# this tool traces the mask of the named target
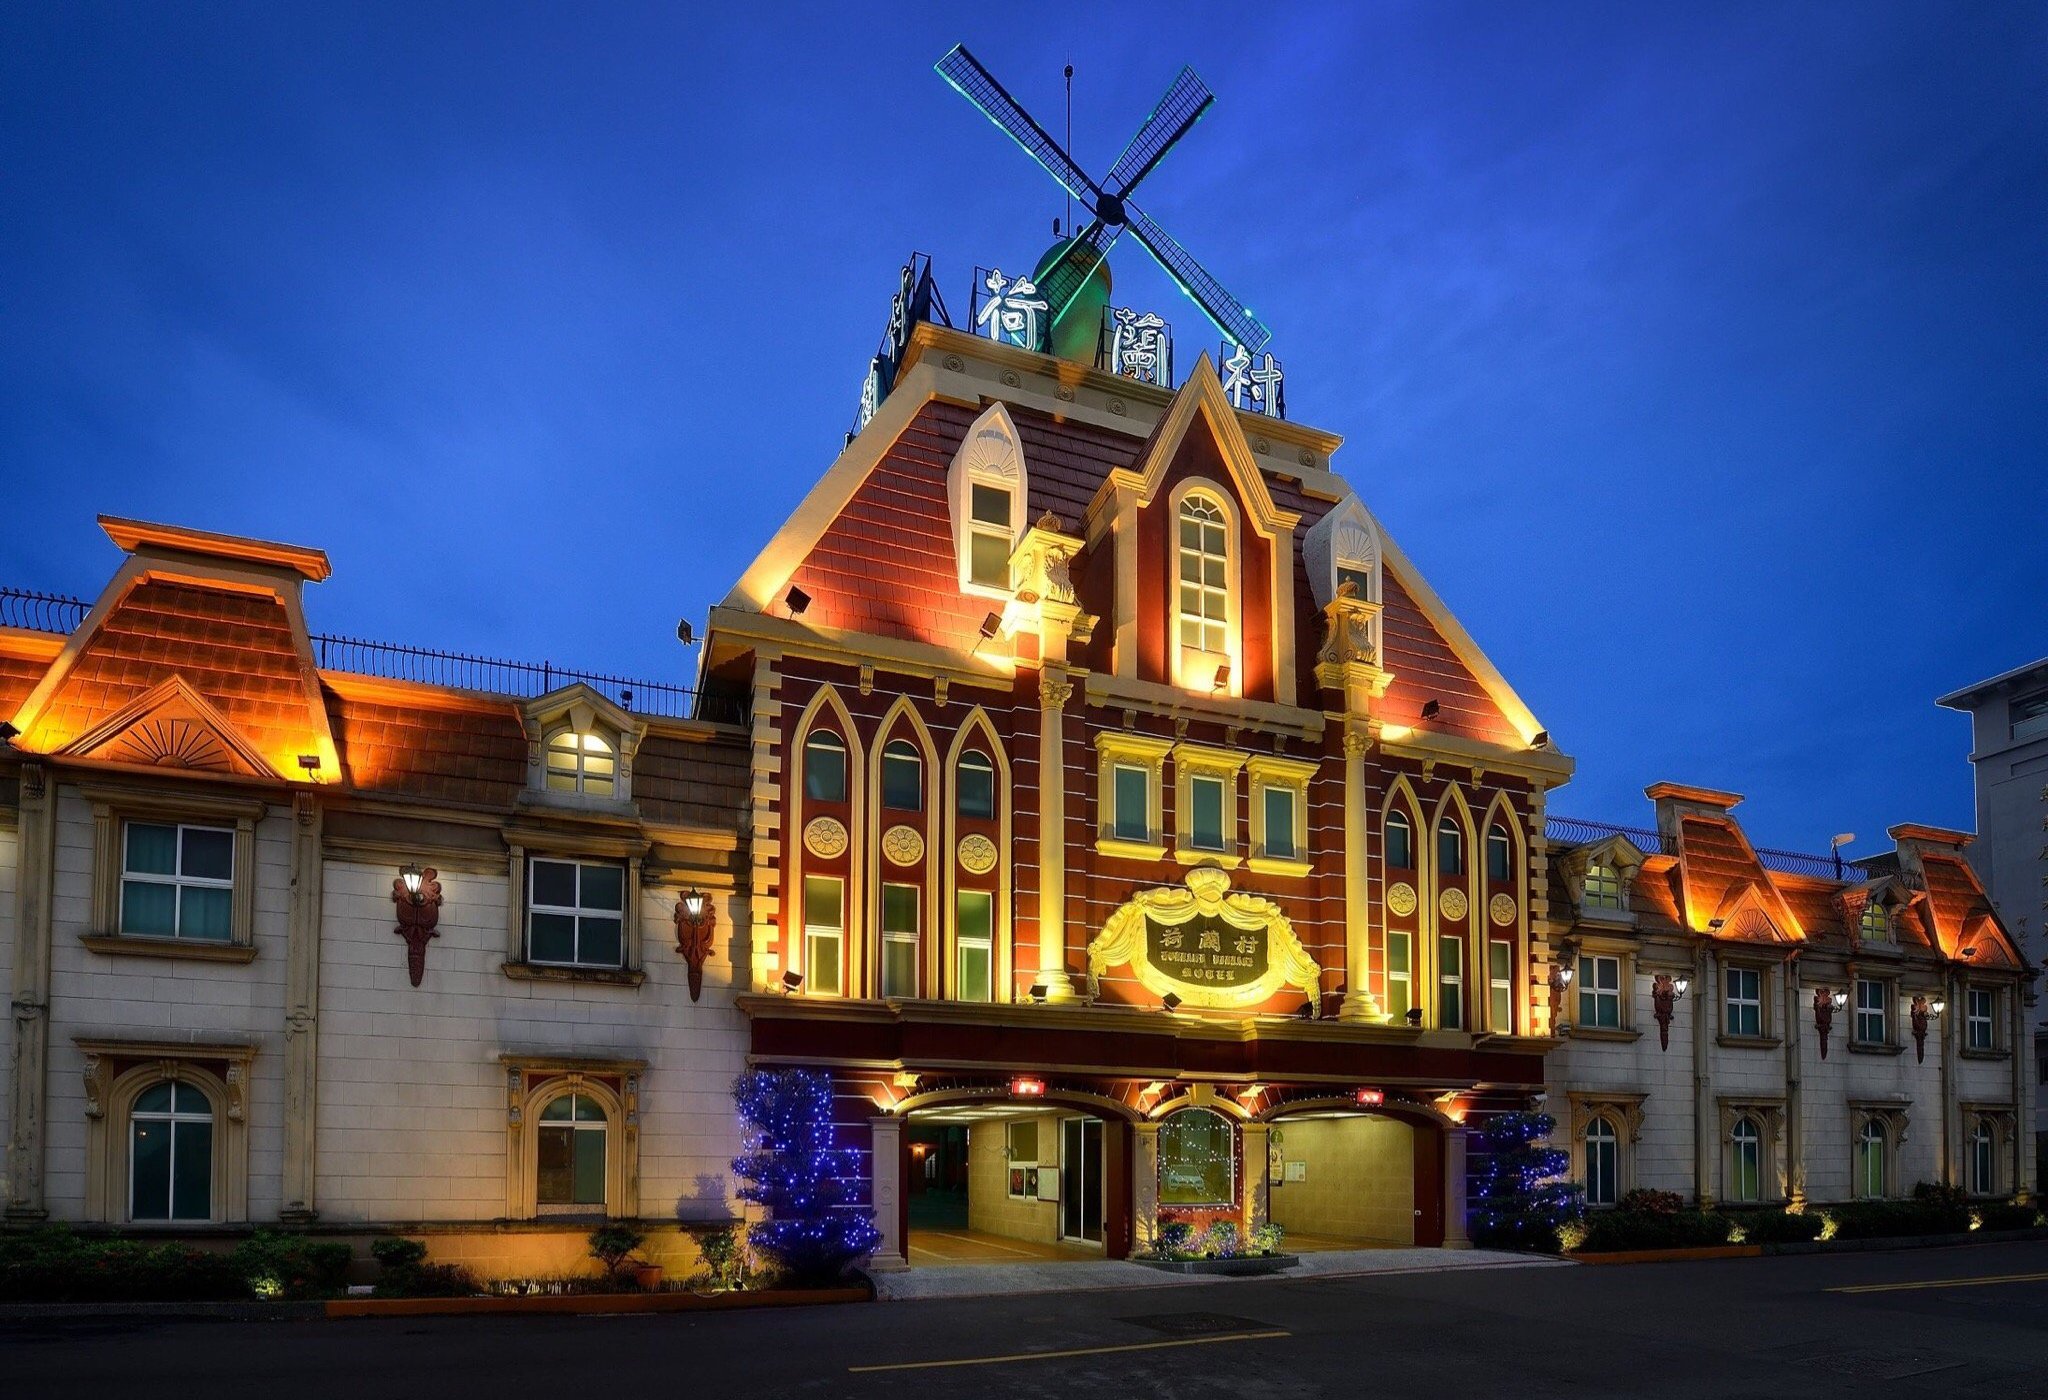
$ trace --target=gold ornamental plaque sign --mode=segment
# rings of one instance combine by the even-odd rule
[[[1262,1003],[1284,988],[1297,988],[1312,1001],[1320,997],[1322,970],[1301,945],[1291,923],[1277,903],[1256,895],[1230,891],[1230,874],[1213,866],[1191,869],[1183,886],[1141,890],[1112,914],[1088,949],[1089,976],[1097,982],[1108,969],[1127,964],[1142,985],[1157,995],[1175,994],[1186,1005],[1214,1008],[1244,1008]]]

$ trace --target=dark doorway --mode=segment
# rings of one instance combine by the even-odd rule
[[[1065,1119],[1061,1125],[1061,1238],[1100,1245],[1104,1239],[1104,1178],[1103,1121],[1092,1117]]]
[[[906,1187],[908,1221],[912,1229],[966,1229],[969,1219],[968,1184],[968,1134],[966,1126],[949,1124],[911,1125],[908,1132],[909,1171]]]

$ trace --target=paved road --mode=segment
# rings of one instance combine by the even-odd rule
[[[698,1316],[326,1323],[120,1322],[0,1327],[0,1397],[154,1396],[299,1400],[403,1396],[674,1397],[1078,1397],[1515,1396],[1775,1397],[1989,1395],[2048,1398],[2048,1242],[1927,1250],[1635,1266],[1516,1269],[1351,1279],[1237,1281],[1169,1289],[913,1302]]]

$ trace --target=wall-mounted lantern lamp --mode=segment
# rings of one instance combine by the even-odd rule
[[[1676,1001],[1683,998],[1689,986],[1689,978],[1660,972],[1654,977],[1652,985],[1653,1014],[1659,1028],[1660,1048],[1668,1051],[1670,1026],[1673,1019]]]
[[[408,973],[412,987],[419,987],[424,976],[426,944],[438,936],[437,923],[443,897],[436,870],[409,863],[401,867],[392,887],[392,897],[399,923],[394,933],[406,942]]]
[[[709,896],[693,886],[679,898],[674,913],[678,952],[686,962],[688,984],[692,1001],[697,1001],[701,994],[704,964],[711,951],[716,922],[715,908]]]
[[[1829,1037],[1835,1013],[1843,1009],[1847,1003],[1847,992],[1840,990],[1830,992],[1824,988],[1816,988],[1812,1002],[1820,1059],[1827,1059]]]

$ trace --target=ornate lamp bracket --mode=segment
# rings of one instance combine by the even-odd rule
[[[399,923],[394,933],[406,942],[408,972],[412,987],[420,986],[424,975],[426,946],[431,939],[438,937],[437,924],[443,897],[436,869],[407,866],[393,882],[392,895]]]
[[[678,953],[685,959],[690,996],[693,1003],[701,998],[704,965],[711,951],[716,924],[716,915],[713,899],[694,887],[679,898],[674,911]]]

